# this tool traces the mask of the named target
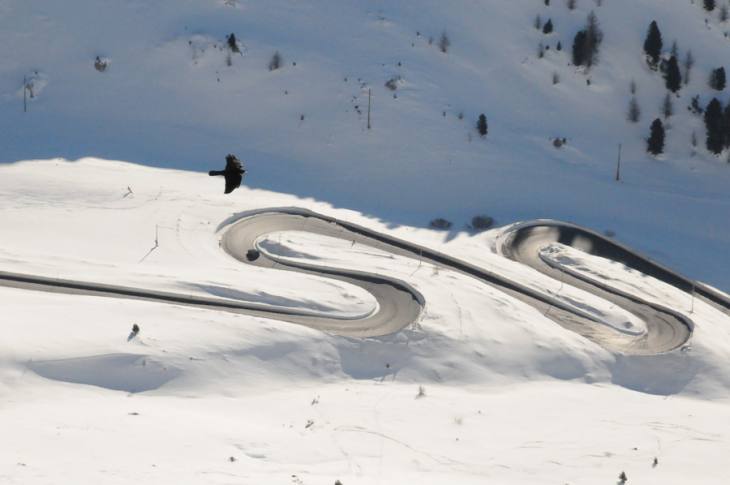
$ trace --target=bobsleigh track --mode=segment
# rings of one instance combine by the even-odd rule
[[[668,307],[645,301],[634,295],[620,291],[563,267],[554,261],[541,258],[540,248],[557,243],[617,262],[689,293],[730,315],[730,299],[707,286],[684,277],[597,233],[571,224],[547,220],[522,223],[511,226],[496,249],[504,256],[531,267],[551,277],[594,294],[631,313],[644,322],[647,330],[638,334],[619,331],[592,313],[586,312],[548,294],[457,258],[341,220],[298,208],[276,208],[238,214],[223,222],[218,229],[221,233],[221,248],[241,263],[282,270],[304,272],[344,281],[362,288],[374,296],[378,305],[373,312],[359,318],[324,315],[312,311],[275,307],[254,302],[241,302],[103,284],[50,278],[25,274],[0,272],[0,285],[40,291],[146,300],[201,307],[270,318],[308,326],[335,334],[354,337],[373,337],[392,334],[418,321],[426,303],[423,296],[406,282],[385,275],[341,269],[280,257],[270,247],[262,251],[257,242],[268,234],[280,231],[303,231],[356,242],[398,255],[417,258],[442,268],[466,274],[498,289],[542,311],[548,318],[614,352],[631,355],[651,355],[669,352],[684,346],[691,337],[694,323],[686,316]]]

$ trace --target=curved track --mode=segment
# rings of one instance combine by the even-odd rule
[[[561,325],[580,334],[613,351],[629,354],[648,355],[670,351],[683,345],[691,337],[692,321],[672,310],[608,288],[547,265],[538,255],[539,247],[557,242],[617,261],[687,291],[693,289],[698,296],[726,312],[730,311],[730,301],[711,289],[687,279],[596,233],[573,225],[550,221],[539,221],[513,226],[500,249],[505,256],[595,294],[633,313],[646,322],[647,332],[638,336],[621,333],[593,316],[548,295],[485,269],[419,245],[400,240],[354,224],[298,208],[278,208],[239,214],[222,223],[218,230],[224,230],[220,246],[239,262],[265,267],[323,275],[362,287],[376,298],[378,306],[374,312],[361,319],[348,319],[318,315],[302,310],[273,308],[255,303],[237,302],[121,287],[0,272],[0,284],[36,290],[89,294],[160,301],[203,307],[276,319],[304,325],[341,335],[364,337],[387,335],[400,330],[419,320],[425,302],[421,294],[405,282],[381,275],[345,270],[312,264],[287,261],[267,252],[261,252],[259,258],[249,262],[246,256],[248,251],[256,247],[258,239],[275,231],[298,230],[354,241],[396,254],[420,258],[435,265],[469,275],[495,287],[533,306]]]

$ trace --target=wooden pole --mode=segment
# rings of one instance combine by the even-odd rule
[[[367,129],[370,130],[371,128],[371,90],[369,87],[368,94],[368,112],[367,125]]]
[[[618,151],[618,159],[617,163],[616,176],[615,180],[620,182],[620,176],[621,160],[621,156],[622,146],[623,145],[619,144]]]

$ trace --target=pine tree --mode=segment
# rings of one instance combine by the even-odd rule
[[[658,118],[652,122],[650,130],[650,136],[647,142],[647,151],[653,155],[657,155],[663,153],[665,140],[665,131],[661,120]]]
[[[676,56],[672,56],[668,62],[664,76],[667,89],[675,93],[681,88],[681,75]]]
[[[586,30],[582,30],[577,32],[573,43],[572,53],[573,65],[580,66],[584,64],[585,60]]]
[[[578,32],[574,38],[573,49],[573,61],[574,65],[579,66],[584,65],[589,68],[596,64],[598,60],[599,47],[603,39],[603,33],[599,26],[597,18],[593,11],[588,15],[586,28]]]
[[[544,24],[543,29],[543,33],[545,34],[549,34],[553,32],[553,24],[551,19],[550,19]]]
[[[637,123],[640,119],[641,112],[636,98],[632,97],[630,101],[629,106],[627,118],[630,122]]]
[[[662,103],[662,113],[666,120],[674,114],[674,110],[672,101],[670,93],[667,93]]]
[[[694,65],[695,60],[691,51],[692,50],[688,50],[684,62],[684,68],[685,72],[684,77],[684,81],[685,85],[689,84],[691,70]]]
[[[644,51],[648,57],[648,62],[653,69],[657,66],[663,45],[662,37],[656,21],[652,21],[650,25],[644,45]]]
[[[450,39],[446,32],[444,30],[444,33],[443,31],[439,40],[439,48],[443,53],[447,53],[451,43]]]
[[[603,39],[603,33],[599,26],[597,17],[594,12],[591,11],[588,15],[586,29],[586,54],[585,58],[587,67],[589,68],[596,64],[597,64],[600,45]]]
[[[670,56],[677,57],[679,56],[678,52],[678,45],[676,40],[674,40],[671,47],[670,52]]]
[[[231,33],[227,38],[227,43],[230,50],[235,53],[240,53],[239,46],[238,48],[237,40],[234,33]]]
[[[721,91],[725,89],[726,83],[726,75],[724,67],[719,67],[721,68],[714,69],[711,74],[709,83],[710,87],[716,90]]]
[[[721,22],[726,22],[730,16],[729,12],[728,11],[728,6],[725,4],[723,4],[720,9],[719,18]]]
[[[567,0],[566,5],[567,3],[567,8],[570,10],[574,10],[576,7],[576,0]]]
[[[485,115],[480,113],[477,124],[477,129],[479,133],[482,137],[486,136],[488,132],[488,128],[487,119]]]
[[[717,98],[713,98],[710,102],[705,110],[704,119],[707,132],[706,146],[709,151],[715,154],[720,154],[724,146],[723,119],[723,112],[721,103]]]
[[[704,8],[708,11],[713,11],[716,5],[716,4],[715,0],[704,0]]]
[[[268,67],[270,71],[276,70],[280,68],[282,63],[282,58],[279,52],[277,51],[276,51],[270,60]]]
[[[699,115],[703,114],[704,110],[700,105],[699,102],[699,95],[697,95],[693,97],[692,96],[691,103],[688,109],[694,114]]]
[[[562,51],[562,44],[559,40],[556,47],[557,52],[558,51]]]
[[[537,15],[534,21],[534,24],[533,24],[536,30],[540,30],[542,27],[542,20],[540,16],[541,15]]]
[[[724,137],[724,148],[730,148],[730,101],[723,111],[722,129]]]

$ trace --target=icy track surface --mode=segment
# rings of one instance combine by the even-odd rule
[[[546,257],[541,252],[540,242],[565,239],[560,235],[565,232],[574,246],[589,251],[595,247],[602,248],[601,254],[615,257],[669,284],[701,291],[702,287],[595,233],[575,226],[548,222],[524,223],[516,226],[501,248],[504,253],[518,261],[532,266],[584,290],[597,294],[635,316],[617,323],[616,316],[574,301],[568,302],[445,254],[347,222],[299,208],[263,209],[233,217],[220,227],[225,227],[221,247],[238,261],[270,268],[277,266],[293,271],[324,275],[361,288],[371,294],[377,302],[376,309],[364,315],[328,315],[308,310],[299,310],[254,302],[238,303],[178,294],[11,273],[0,273],[0,279],[5,285],[31,289],[96,294],[163,301],[215,308],[274,318],[304,325],[342,335],[365,337],[388,335],[418,323],[425,301],[422,295],[408,283],[364,270],[344,270],[316,263],[316,258],[275,243],[270,238],[265,245],[260,240],[271,233],[290,230],[303,231],[361,244],[397,255],[414,258],[432,264],[434,268],[459,272],[481,280],[543,311],[549,318],[611,350],[627,354],[648,355],[671,351],[688,343],[694,326],[690,319],[670,308],[643,300],[631,294],[577,276],[575,272],[562,271],[560,260]],[[730,309],[730,301],[714,293],[703,292],[697,295],[722,308]]]

